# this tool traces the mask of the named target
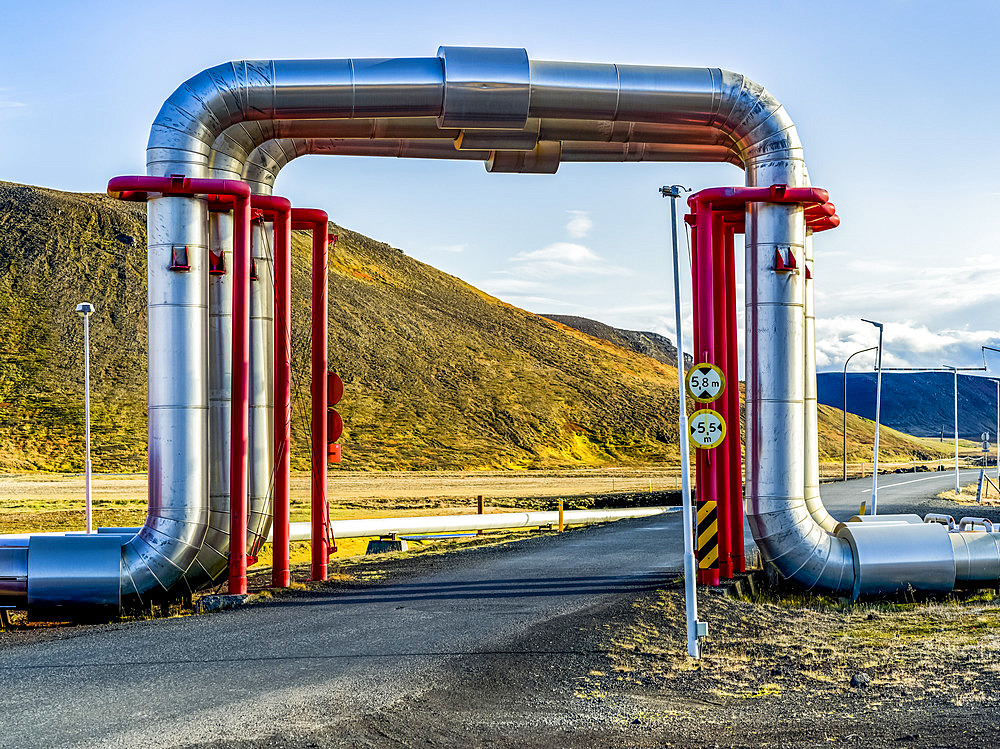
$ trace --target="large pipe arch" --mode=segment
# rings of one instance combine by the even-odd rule
[[[743,76],[723,70],[530,62],[522,51],[441,48],[437,75],[428,60],[236,64],[208,71],[193,79],[165,104],[151,134],[148,168],[212,169],[216,176],[239,173],[259,192],[269,193],[280,169],[293,158],[310,153],[354,154],[483,159],[492,171],[554,171],[562,160],[637,160],[648,158],[731,161],[746,168],[748,185],[805,185],[805,167],[795,126],[776,100]],[[780,423],[783,439],[772,441],[766,454],[747,449],[761,463],[748,476],[751,521],[765,556],[791,578],[807,570],[808,584],[841,589],[853,583],[848,544],[819,529],[805,503],[803,474],[777,467],[797,465],[795,450],[805,442],[804,334],[775,332],[805,330],[805,281],[760,288],[761,295],[748,295],[748,320],[758,324],[747,369],[748,397],[748,434],[754,439],[755,424]],[[805,263],[805,227],[799,207],[756,205],[751,209],[748,274],[755,258],[766,263],[776,246],[786,246]],[[770,393],[771,380],[752,376],[756,362],[784,354],[788,372],[778,380],[784,391]],[[174,116],[194,94],[208,115],[185,120]],[[330,97],[324,117],[315,101],[316,86],[325,87]],[[396,71],[389,102],[384,71]],[[408,88],[409,106],[400,106],[401,88]],[[484,102],[479,92],[493,88],[492,102]],[[237,112],[234,101],[247,104]]]
[[[149,176],[250,178],[258,192],[268,192],[283,164],[304,153],[391,155],[480,159],[493,171],[554,171],[562,161],[692,160],[730,162],[743,167],[747,186],[808,185],[802,147],[794,124],[781,104],[761,86],[740,74],[720,69],[533,61],[523,49],[440,48],[435,58],[242,61],[213,66],[184,82],[163,104],[152,126],[146,155]],[[173,365],[150,379],[150,522],[157,528],[153,576],[133,563],[138,536],[112,545],[92,543],[88,573],[113,580],[116,591],[142,600],[168,595],[186,582],[210,576],[229,541],[219,517],[225,510],[224,477],[209,478],[226,437],[217,414],[226,410],[226,372],[210,368],[206,353],[229,345],[215,330],[227,313],[223,301],[215,305],[216,325],[209,326],[211,299],[225,299],[225,283],[210,287],[207,273],[165,274],[153,257],[165,247],[186,246],[193,269],[205,270],[208,251],[223,247],[233,228],[222,219],[210,223],[204,199],[166,194],[149,199],[149,345],[152,357],[168,354]],[[867,524],[853,533],[821,527],[830,523],[804,489],[811,481],[806,434],[812,365],[805,363],[811,303],[804,274],[774,274],[771,264],[777,248],[793,255],[799,267],[806,266],[808,240],[801,206],[754,203],[749,207],[746,233],[747,417],[747,510],[753,534],[765,560],[805,587],[856,595],[892,588],[873,553],[886,536],[911,538],[910,531]],[[28,600],[34,576],[50,602],[63,595],[71,605],[78,574],[53,575],[78,541],[47,541],[26,551]],[[915,589],[938,590],[955,566],[955,557],[909,559],[890,576],[908,575]],[[942,545],[936,528],[920,526],[921,542]],[[180,508],[164,518],[156,508]]]

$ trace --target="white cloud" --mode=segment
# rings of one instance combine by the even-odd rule
[[[480,288],[494,295],[506,293],[513,294],[520,294],[542,290],[546,288],[546,284],[541,282],[514,278],[499,278],[485,281],[476,285]]]
[[[561,276],[585,275],[596,276],[621,276],[632,275],[632,270],[609,263],[592,250],[582,244],[567,242],[557,242],[537,250],[519,253],[511,258],[512,269],[510,274],[523,278],[545,278],[550,279]]]
[[[459,253],[463,252],[468,248],[468,244],[462,243],[463,244],[445,245],[437,246],[435,249],[446,252],[455,253]]]
[[[579,311],[581,306],[562,299],[557,299],[545,296],[517,295],[506,295],[502,298],[510,304],[526,309],[530,307],[540,314],[555,313],[562,311]]]
[[[583,238],[589,233],[593,226],[593,222],[589,216],[588,212],[580,210],[569,210],[570,219],[566,225],[566,229],[570,237],[575,238]]]
[[[26,103],[12,99],[6,97],[6,93],[9,89],[0,87],[0,109],[7,109],[22,108],[27,106]]]
[[[943,328],[935,332],[923,323],[905,321],[901,322],[885,322],[883,345],[884,367],[938,367],[943,365],[964,366],[982,366],[981,345],[992,345],[1000,339],[1000,330]],[[878,344],[878,334],[874,327],[855,318],[841,316],[834,318],[817,318],[817,366],[821,369],[841,368],[846,359],[856,351]],[[870,369],[874,362],[874,352],[855,357],[851,362],[851,369]]]

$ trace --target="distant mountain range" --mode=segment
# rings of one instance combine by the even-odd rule
[[[931,437],[943,435],[947,437],[954,435],[954,378],[951,372],[903,373],[884,372],[882,382],[881,423],[901,431],[918,436]],[[961,438],[979,440],[982,432],[989,432],[992,440],[996,440],[997,396],[995,380],[960,374],[958,380],[959,432]],[[874,372],[847,373],[847,411],[874,420],[876,404],[876,376]],[[818,375],[818,402],[843,409],[843,372],[825,372]]]

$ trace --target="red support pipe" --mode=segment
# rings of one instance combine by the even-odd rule
[[[713,294],[713,269],[712,248],[713,230],[710,211],[701,211],[696,214],[696,240],[693,244],[693,255],[697,257],[697,274],[694,281],[699,314],[695,319],[696,341],[696,362],[718,363],[715,342],[715,314]],[[698,475],[697,506],[710,501],[716,502],[716,513],[719,508],[717,465],[718,458],[716,449],[698,451],[702,468]],[[715,586],[719,584],[719,572],[718,561],[702,568],[701,550],[699,549],[698,583]]]
[[[209,201],[231,199],[233,203],[234,225],[233,270],[231,436],[229,594],[245,594],[247,590],[246,572],[247,566],[246,554],[249,375],[250,205],[250,187],[242,181],[190,178],[179,175],[165,177],[141,176],[123,176],[112,178],[108,185],[108,196],[129,201],[145,201],[151,192],[169,196],[207,196]]]
[[[728,224],[725,231],[724,270],[727,288],[725,313],[729,335],[726,343],[728,348],[726,377],[727,383],[726,397],[728,402],[729,428],[727,439],[729,474],[730,555],[734,574],[745,572],[744,520],[739,383],[735,264],[735,228]]]
[[[702,329],[698,322],[702,316],[703,301],[700,296],[697,280],[701,275],[702,258],[697,249],[699,245],[699,239],[698,226],[693,216],[687,217],[691,233],[691,261],[693,288],[692,302],[694,326],[693,335],[693,349],[696,362],[701,360],[703,346]],[[696,449],[695,454],[696,461],[695,470],[695,486],[696,504],[704,501],[708,473],[707,456],[704,450]],[[695,537],[691,540],[697,552],[697,524],[695,524]],[[698,584],[704,584],[702,571],[699,567],[698,576]],[[678,356],[682,356],[683,352],[678,351]],[[700,403],[695,405],[700,409]]]
[[[246,529],[247,519],[249,417],[249,337],[251,264],[250,247],[250,198],[236,198],[234,205],[233,298],[232,309],[231,424],[229,594],[245,594],[247,589]]]
[[[329,549],[326,490],[327,472],[327,328],[328,248],[329,236],[328,213],[315,209],[292,209],[292,229],[312,229],[312,369],[311,392],[312,397],[311,424],[312,453],[311,458],[311,580],[327,580]]]
[[[743,521],[742,460],[739,423],[738,358],[736,334],[734,233],[745,231],[746,204],[750,202],[795,203],[803,205],[807,227],[815,232],[835,228],[840,220],[826,190],[815,188],[790,188],[779,184],[769,187],[727,187],[704,190],[689,197],[688,204],[693,212],[684,218],[703,239],[695,242],[692,263],[694,290],[695,349],[699,358],[719,365],[726,377],[727,389],[723,399],[716,405],[727,422],[727,443],[710,451],[698,451],[698,503],[714,498],[718,500],[720,566],[723,576],[727,576],[725,548],[728,542],[728,557],[735,571],[745,571]],[[711,584],[709,570],[699,569],[699,583]],[[713,229],[711,242],[706,247],[705,236],[710,225]]]
[[[287,199],[276,196],[254,195],[251,200],[251,208],[263,211],[264,218],[273,222],[275,243],[274,256],[275,344],[274,367],[274,402],[275,406],[274,461],[275,476],[272,501],[273,515],[273,543],[272,587],[287,587],[291,584],[290,569],[290,455],[291,431],[291,330],[290,326],[291,308],[290,298],[291,276],[291,204]]]
[[[727,435],[721,444],[710,451],[715,465],[718,531],[719,575],[721,579],[732,579],[733,569],[731,558],[730,532],[730,514],[731,502],[729,494],[730,484],[729,444],[734,440],[730,430],[733,426],[729,410],[728,392],[734,385],[738,387],[737,380],[732,378],[728,360],[726,298],[736,290],[727,285],[725,271],[725,229],[722,215],[713,212],[711,216],[712,234],[712,244],[709,249],[712,265],[714,363],[722,369],[725,379],[725,389],[721,398],[713,403],[713,408],[718,411],[727,427]]]

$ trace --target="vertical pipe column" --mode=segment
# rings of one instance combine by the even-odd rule
[[[696,363],[701,360],[702,343],[700,323],[702,314],[702,300],[700,296],[698,282],[701,273],[700,269],[701,259],[698,250],[698,240],[699,236],[695,213],[690,216],[691,246],[692,300],[693,334],[692,338],[693,354]],[[704,501],[707,482],[707,467],[705,450],[695,449],[695,495],[696,509],[700,502]],[[699,566],[697,577],[698,584],[704,584],[702,571]],[[693,541],[697,551],[697,533],[696,529]],[[678,348],[678,356],[683,356],[683,352]],[[686,383],[682,383],[680,387],[686,387]],[[682,455],[682,461],[686,457]]]
[[[711,209],[711,245],[709,249],[712,266],[713,343],[714,363],[723,371],[726,381],[723,396],[711,405],[720,415],[727,426],[727,435],[722,444],[710,451],[716,489],[718,530],[719,576],[724,579],[732,579],[733,571],[730,540],[731,530],[730,515],[731,501],[729,495],[730,482],[729,445],[733,438],[730,432],[732,425],[729,413],[728,391],[736,382],[730,378],[728,360],[726,302],[729,292],[725,282],[725,239],[724,218],[722,213]],[[703,208],[710,210],[710,205]]]
[[[713,230],[710,209],[699,202],[695,210],[696,240],[693,244],[693,256],[698,257],[694,280],[697,303],[694,324],[697,343],[695,352],[696,362],[717,363],[714,341],[714,318],[712,242]],[[715,466],[716,459],[715,450],[699,450],[699,467],[697,501],[698,507],[707,502],[716,502],[716,511],[718,511],[718,487]],[[719,585],[718,561],[707,567],[702,567],[701,552],[699,548],[699,567],[698,580],[700,584]]]
[[[814,288],[812,278],[813,256],[813,233],[807,230],[805,239],[804,252],[803,282],[805,287],[804,312],[804,410],[805,416],[803,445],[805,478],[804,495],[807,509],[818,524],[825,530],[832,533],[838,522],[830,515],[823,504],[820,494],[820,471],[818,453],[818,400],[817,395],[815,313]]]
[[[208,221],[206,201],[191,197],[150,197],[147,206],[148,246],[148,462],[148,518],[138,541],[123,548],[123,566],[133,572],[123,583],[123,594],[166,593],[160,580],[169,579],[171,561],[159,558],[159,551],[177,539],[187,547],[200,548],[208,521],[208,387],[207,380],[208,286],[206,233]],[[174,249],[186,253],[189,271],[170,269]]]
[[[290,586],[289,542],[290,530],[290,452],[291,430],[291,329],[290,325],[291,309],[290,295],[291,279],[291,218],[289,212],[278,212],[274,220],[275,254],[274,258],[275,300],[275,390],[274,394],[275,412],[275,466],[272,585],[276,587]]]
[[[233,301],[231,424],[229,594],[245,594],[247,589],[246,568],[246,523],[248,480],[249,361],[250,269],[250,197],[235,197],[234,209]]]
[[[725,228],[723,253],[726,288],[725,301],[725,313],[729,335],[726,341],[727,351],[727,368],[725,372],[727,384],[726,397],[728,404],[727,440],[729,471],[730,555],[734,572],[745,572],[743,481],[741,458],[741,439],[736,294],[735,269],[735,226],[729,225]]]
[[[312,281],[312,381],[311,385],[312,407],[312,483],[311,503],[312,519],[312,544],[311,578],[315,580],[327,580],[328,542],[326,493],[327,473],[327,325],[328,257],[328,225],[325,220],[313,226]]]
[[[249,395],[248,494],[247,553],[251,559],[255,558],[266,540],[272,516],[272,493],[274,418],[273,385],[274,359],[274,297],[272,243],[268,224],[262,219],[252,221],[251,238],[252,269],[255,273],[250,288],[250,364]]]
[[[776,254],[780,252],[786,264],[791,254],[801,269],[805,232],[803,211],[800,205],[755,203],[749,203],[746,244],[747,292],[746,306],[747,324],[747,473],[748,517],[764,559],[769,562],[788,552],[786,537],[797,535],[812,522],[805,507],[803,457],[805,423],[804,404],[804,274],[775,272]],[[764,184],[778,184],[784,180],[768,173],[763,180]]]
[[[195,588],[224,575],[228,564],[230,491],[231,419],[232,309],[233,219],[230,211],[212,211],[209,218],[209,252],[215,259],[217,270],[209,272],[209,325],[208,390],[209,400],[208,429],[209,521],[205,540],[187,577],[190,585]]]

